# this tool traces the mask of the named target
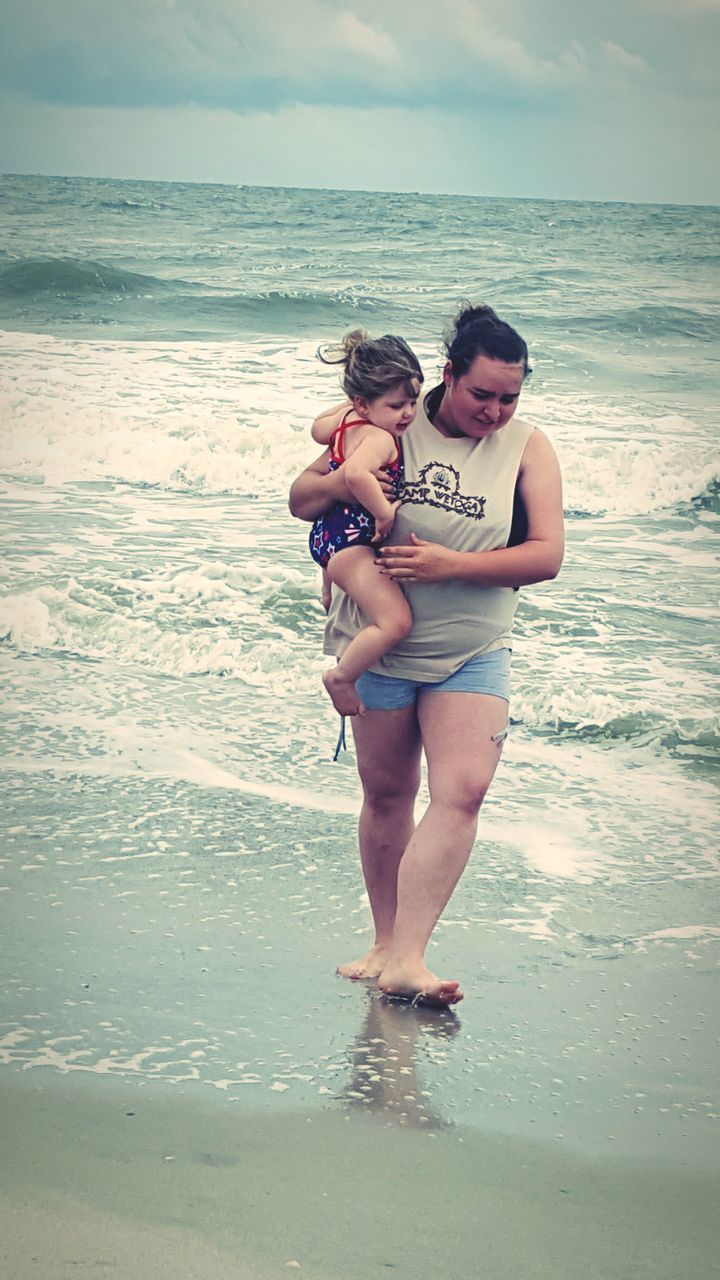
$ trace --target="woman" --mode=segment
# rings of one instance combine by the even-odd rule
[[[414,618],[411,634],[356,683],[365,711],[352,722],[364,796],[359,830],[362,867],[375,925],[375,942],[359,960],[338,966],[346,978],[375,978],[385,994],[442,1007],[463,999],[458,981],[438,979],[424,964],[425,948],[467,862],[475,836],[479,809],[495,772],[507,731],[511,629],[519,587],[556,577],[563,559],[562,485],[555,452],[543,432],[513,416],[529,369],[526,343],[489,306],[462,308],[448,337],[442,383],[429,393],[404,439],[405,483],[393,533],[379,554],[379,572],[404,585]],[[296,480],[289,495],[292,514],[308,521],[347,495],[341,470],[328,473],[326,453]],[[326,651],[340,656],[364,622],[348,597],[334,592],[326,633]],[[422,754],[426,757],[430,803],[417,827],[413,818]],[[509,545],[517,498],[524,509],[526,525],[521,543]]]

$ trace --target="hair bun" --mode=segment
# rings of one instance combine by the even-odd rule
[[[463,302],[455,322],[456,333],[470,325],[478,324],[478,322],[493,325],[501,323],[499,317],[492,307],[486,304],[481,304],[474,306],[468,302]]]
[[[354,351],[356,347],[369,340],[369,335],[367,331],[361,328],[358,328],[346,334],[342,340],[342,348],[348,357]]]
[[[359,328],[346,334],[339,343],[326,345],[318,348],[316,354],[323,363],[333,365],[347,365],[352,359],[354,354],[361,345],[369,340],[369,333],[363,329]]]
[[[455,377],[464,374],[478,355],[483,355],[509,363],[522,363],[525,377],[530,373],[527,346],[523,338],[508,324],[499,317],[492,307],[486,304],[473,305],[467,301],[462,301],[456,317],[445,333],[445,349]]]

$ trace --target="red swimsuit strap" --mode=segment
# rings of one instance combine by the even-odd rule
[[[343,439],[346,430],[353,427],[369,425],[367,420],[359,418],[351,420],[349,410],[330,439],[329,446],[334,460],[341,464],[345,462],[345,457],[343,445]]]
[[[333,458],[338,464],[342,464],[346,461],[343,444],[344,435],[347,430],[353,427],[372,425],[368,420],[359,418],[350,420],[349,414],[344,418],[330,439],[329,446]],[[390,465],[394,465],[400,458],[400,450],[397,440],[395,440],[396,455]]]

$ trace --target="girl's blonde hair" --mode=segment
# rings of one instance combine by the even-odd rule
[[[353,400],[359,397],[369,401],[376,399],[396,385],[402,384],[408,396],[418,397],[424,378],[418,359],[405,341],[400,337],[388,335],[375,339],[370,338],[365,330],[357,329],[346,334],[339,346],[319,348],[317,354],[322,363],[344,366],[341,381],[343,388],[349,399]]]

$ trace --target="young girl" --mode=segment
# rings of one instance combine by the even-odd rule
[[[336,665],[324,673],[323,681],[337,711],[342,715],[363,714],[364,707],[354,686],[359,676],[409,633],[413,618],[400,585],[379,573],[374,547],[391,532],[398,506],[402,477],[401,436],[415,416],[423,375],[417,358],[402,339],[390,335],[373,340],[361,329],[345,335],[339,354],[317,352],[324,363],[343,364],[342,384],[349,400],[321,414],[311,427],[314,440],[330,447],[330,471],[344,464],[345,483],[357,502],[337,504],[315,521],[310,534],[310,553],[324,571],[323,598],[327,604],[331,582],[353,599],[370,623],[355,636]],[[394,500],[389,500],[374,473],[384,469],[394,485]]]

